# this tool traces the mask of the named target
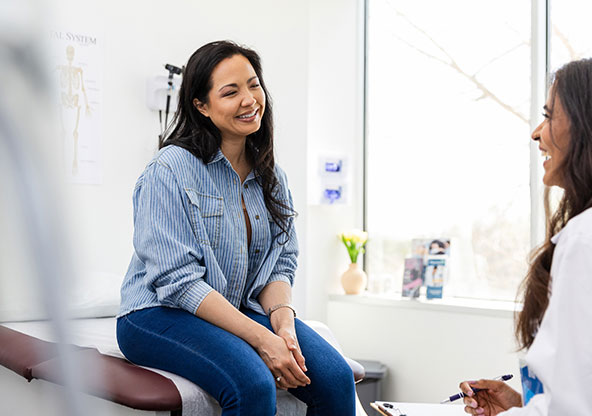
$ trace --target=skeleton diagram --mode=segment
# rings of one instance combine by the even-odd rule
[[[82,68],[72,65],[75,52],[74,47],[70,45],[66,47],[66,55],[68,63],[65,65],[60,65],[56,68],[59,72],[61,98],[60,107],[60,113],[62,132],[63,137],[66,138],[67,134],[66,127],[64,120],[65,112],[75,112],[75,117],[74,128],[72,132],[73,144],[73,151],[72,174],[75,175],[78,173],[78,131],[80,116],[81,105],[79,103],[79,90],[83,93],[86,114],[88,117],[91,113],[84,85]]]

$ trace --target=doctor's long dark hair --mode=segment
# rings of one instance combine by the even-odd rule
[[[568,63],[556,72],[552,90],[551,111],[559,99],[569,121],[569,142],[566,156],[558,170],[562,175],[563,195],[555,212],[548,216],[546,239],[542,246],[533,253],[531,265],[523,284],[524,292],[524,306],[517,318],[515,332],[520,348],[529,348],[532,344],[549,303],[551,277],[550,272],[555,245],[551,241],[551,237],[564,227],[569,220],[592,206],[592,59],[585,59]],[[552,123],[552,115],[549,123]]]
[[[254,170],[258,181],[262,187],[265,204],[274,221],[280,228],[280,234],[285,234],[284,242],[288,241],[290,219],[295,213],[289,206],[287,201],[277,194],[279,183],[276,175],[273,144],[273,119],[272,102],[263,80],[260,56],[256,52],[229,41],[217,41],[206,44],[193,53],[183,71],[183,78],[179,93],[179,104],[172,123],[172,131],[167,131],[166,138],[159,146],[176,145],[189,151],[205,163],[209,162],[221,146],[221,133],[209,118],[200,113],[193,104],[195,98],[204,103],[208,103],[208,95],[212,87],[211,73],[221,61],[236,55],[241,55],[247,58],[258,76],[260,85],[264,92],[266,101],[265,109],[259,130],[246,137],[246,155]]]

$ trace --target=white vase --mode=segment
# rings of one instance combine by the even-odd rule
[[[359,294],[363,292],[366,287],[367,281],[367,276],[365,272],[361,269],[357,263],[351,263],[348,269],[343,274],[341,278],[341,282],[346,294]]]

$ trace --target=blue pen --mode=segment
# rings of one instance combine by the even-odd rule
[[[449,397],[441,402],[441,404],[443,404],[455,401],[461,398],[465,397],[465,393],[461,392],[459,393]],[[512,374],[506,374],[508,375],[503,375],[495,378],[492,380],[496,380],[507,381],[514,377],[513,376]],[[474,388],[472,387],[473,392],[477,393],[478,392],[482,390],[483,389]]]

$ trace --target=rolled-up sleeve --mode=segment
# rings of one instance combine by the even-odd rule
[[[203,252],[201,246],[197,243],[189,214],[183,200],[183,192],[170,168],[161,162],[155,161],[145,172],[143,180],[137,187],[134,194],[134,246],[137,256],[144,265],[146,272],[144,276],[146,287],[153,289],[162,304],[181,308],[194,314],[202,301],[213,289],[205,280],[206,270],[203,264]]]
[[[277,281],[283,281],[293,286],[295,273],[297,266],[298,247],[296,234],[294,230],[294,225],[292,224],[289,233],[290,237],[288,242],[282,247],[282,251],[268,279],[267,284]]]

